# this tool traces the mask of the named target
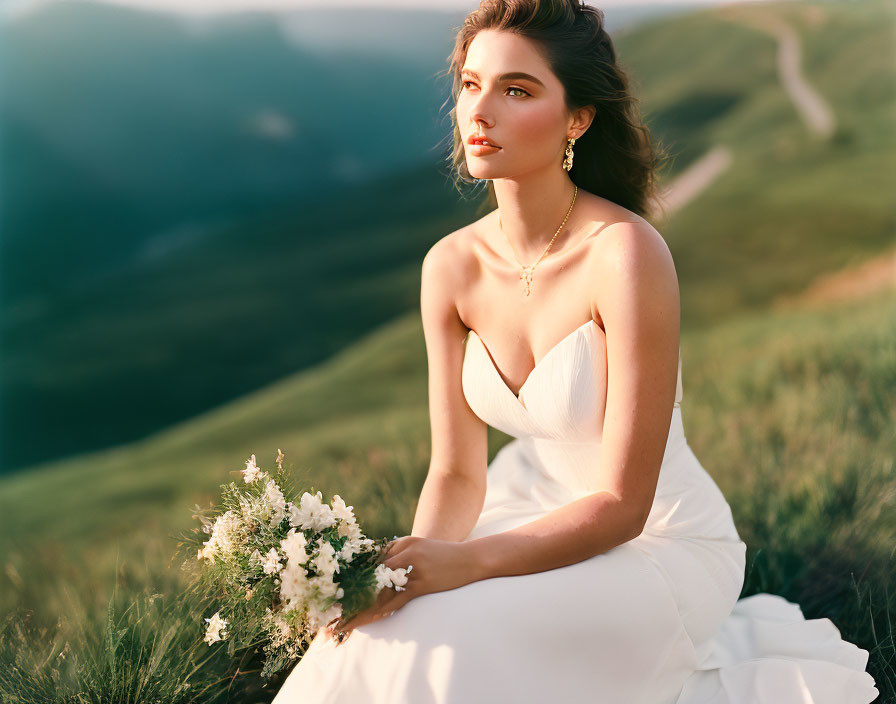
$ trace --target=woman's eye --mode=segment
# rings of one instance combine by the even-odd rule
[[[513,91],[519,91],[525,95],[529,95],[528,92],[521,88],[517,87],[510,87],[506,90]],[[473,81],[462,81],[462,88],[467,88]]]

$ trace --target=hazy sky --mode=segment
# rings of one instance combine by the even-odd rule
[[[114,0],[123,4],[150,6],[183,7],[187,6],[202,10],[212,10],[225,7],[240,8],[279,8],[284,9],[315,6],[342,6],[426,8],[469,10],[475,9],[479,4],[478,0]],[[598,6],[649,4],[659,4],[663,5],[684,4],[679,0],[611,0],[592,3]],[[698,4],[723,4],[722,0],[698,0]]]
[[[342,7],[346,6],[361,7],[383,7],[424,8],[471,11],[480,5],[478,0],[104,0],[108,2],[137,7],[162,9],[191,14],[196,13],[201,14],[252,9],[259,10],[284,10],[306,7]],[[623,5],[629,6],[650,4],[663,5],[679,5],[683,4],[704,5],[714,5],[727,4],[730,0],[640,0],[598,0],[590,3],[602,8]],[[0,0],[0,9],[5,14],[16,15],[48,2],[57,2],[66,0]]]

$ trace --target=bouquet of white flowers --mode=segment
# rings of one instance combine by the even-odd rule
[[[221,506],[204,511],[197,506],[196,516],[202,523],[201,532],[211,536],[199,546],[197,558],[203,566],[199,578],[212,590],[219,608],[205,620],[205,640],[209,645],[227,640],[230,655],[237,649],[262,644],[267,657],[261,675],[266,678],[301,656],[318,630],[340,617],[346,620],[371,605],[385,586],[401,590],[407,582],[407,568],[391,569],[377,562],[389,541],[365,538],[350,507],[336,494],[329,505],[323,502],[321,492],[306,491],[298,498],[290,491],[283,493],[288,481],[283,470],[283,453],[278,449],[276,477],[271,476],[257,466],[254,453],[246,463],[242,486],[234,482],[221,486],[223,492]]]

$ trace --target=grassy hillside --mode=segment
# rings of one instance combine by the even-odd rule
[[[740,311],[760,310],[778,295],[800,291],[818,274],[859,262],[896,243],[896,138],[893,117],[896,106],[896,18],[890,4],[876,0],[866,3],[807,2],[724,7],[647,26],[618,40],[620,52],[642,84],[643,105],[658,136],[670,144],[680,166],[686,165],[713,145],[724,145],[733,152],[733,165],[707,190],[659,228],[673,249],[682,285],[682,326],[698,327]],[[831,105],[839,126],[831,141],[819,140],[808,130],[776,77],[776,40],[754,26],[765,16],[782,17],[802,38],[804,76]]]
[[[451,44],[447,16],[435,11],[322,9],[285,15],[255,12],[193,20],[90,0],[36,3],[33,13],[9,22],[0,11],[0,149],[3,153],[4,206],[0,211],[0,328],[4,348],[0,360],[0,472],[139,438],[325,358],[357,336],[410,307],[415,289],[400,269],[460,219],[456,199],[436,168],[438,142],[446,133],[439,111],[447,85],[435,77]],[[377,42],[344,43],[336,53],[304,40],[310,26],[324,40],[326,27],[375,36]],[[251,351],[235,340],[234,330],[280,337],[282,348]],[[121,405],[135,396],[144,401],[124,414]],[[401,115],[402,145],[393,140],[397,115]],[[175,385],[180,393],[165,394],[166,383]]]
[[[379,324],[418,307],[420,258],[432,241],[473,218],[473,204],[459,201],[441,173],[434,139],[427,164],[356,190],[336,189],[327,197],[232,221],[194,221],[158,234],[125,265],[89,254],[90,267],[80,265],[86,252],[115,253],[131,226],[113,230],[114,245],[72,233],[65,258],[66,273],[84,278],[63,286],[45,261],[58,250],[32,237],[32,254],[16,250],[15,258],[28,282],[40,282],[46,293],[2,310],[2,471],[128,441],[218,405],[321,360]],[[744,310],[760,310],[776,296],[801,289],[815,276],[864,259],[896,240],[896,167],[893,122],[896,94],[892,12],[882,0],[861,3],[789,3],[713,9],[672,17],[617,35],[622,60],[631,67],[652,129],[674,153],[670,178],[716,144],[731,148],[735,161],[719,180],[669,221],[656,223],[673,250],[680,273],[684,328],[697,328]],[[831,103],[841,128],[832,141],[811,138],[775,74],[775,39],[755,27],[756,18],[781,15],[802,37],[805,76]],[[435,84],[412,94],[426,102]],[[245,345],[246,336],[279,344]],[[438,112],[437,99],[428,103],[433,120]]]
[[[303,207],[302,212],[273,210],[265,215],[217,227],[213,235],[189,241],[163,257],[135,261],[38,300],[5,309],[2,330],[4,351],[0,380],[3,408],[1,472],[55,459],[58,455],[117,444],[192,416],[322,360],[395,315],[418,306],[420,261],[433,241],[473,219],[471,203],[461,200],[434,166],[393,175],[350,193],[335,192]]]

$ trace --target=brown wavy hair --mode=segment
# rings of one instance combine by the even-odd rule
[[[448,158],[455,187],[464,195],[464,185],[478,182],[468,171],[461,134],[456,120],[456,103],[463,84],[461,72],[469,45],[479,31],[489,29],[514,32],[538,43],[554,73],[564,87],[566,107],[571,111],[591,104],[597,109],[589,129],[576,140],[570,178],[578,187],[616,203],[643,217],[661,206],[657,196],[657,175],[668,159],[666,151],[652,142],[649,130],[642,121],[638,101],[630,91],[628,74],[620,65],[601,10],[572,0],[481,0],[479,8],[468,15],[459,29],[444,73],[453,76],[452,95],[454,106],[450,112],[454,135],[452,152]],[[497,207],[493,184],[488,180],[489,205]]]

